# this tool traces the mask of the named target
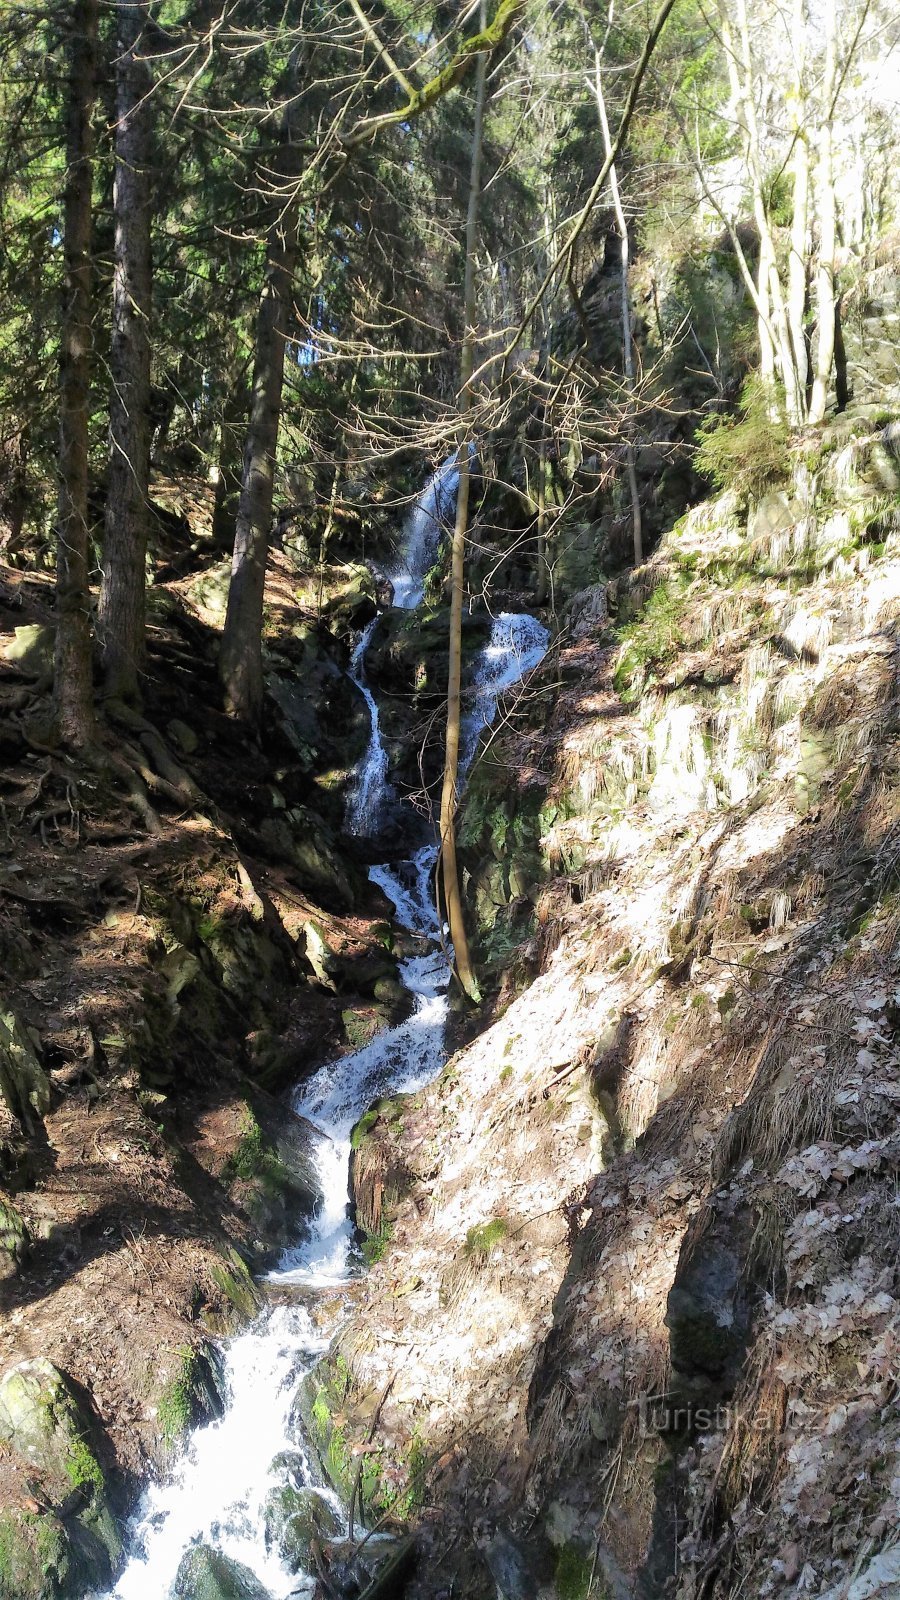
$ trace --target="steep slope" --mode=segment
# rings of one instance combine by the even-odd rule
[[[891,1594],[896,1428],[890,1405],[900,1313],[896,1260],[898,852],[897,750],[900,472],[897,425],[857,414],[795,450],[779,485],[751,503],[729,494],[688,514],[649,564],[609,593],[617,626],[604,625],[596,593],[574,602],[557,650],[515,704],[473,777],[466,820],[470,895],[485,952],[507,968],[492,1027],[454,1056],[438,1084],[367,1119],[359,1131],[354,1180],[359,1214],[383,1253],[307,1399],[331,1473],[378,1514],[413,1516],[421,1535],[417,1594],[527,1594],[547,1582],[561,1595],[723,1596]]]

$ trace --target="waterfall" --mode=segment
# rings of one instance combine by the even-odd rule
[[[184,1553],[193,1543],[209,1544],[251,1569],[273,1600],[311,1590],[314,1578],[289,1571],[265,1541],[266,1494],[286,1480],[282,1454],[289,1451],[302,1480],[313,1481],[290,1409],[296,1384],[328,1343],[316,1334],[307,1310],[282,1305],[263,1313],[252,1328],[230,1340],[225,1350],[226,1402],[223,1417],[194,1431],[172,1477],[147,1489],[130,1528],[128,1563],[108,1600],[165,1600]],[[408,1020],[379,1033],[365,1048],[323,1066],[296,1090],[292,1105],[320,1132],[316,1152],[323,1200],[304,1240],[286,1251],[270,1277],[284,1292],[290,1285],[333,1288],[363,1270],[348,1213],[348,1177],[351,1129],[379,1095],[414,1091],[433,1079],[443,1067],[451,951],[441,943],[432,883],[439,849],[432,841],[403,861],[372,866],[368,876],[390,898],[398,925],[421,939],[422,951],[400,962],[400,979],[414,1001]],[[547,629],[527,614],[502,613],[494,618],[489,641],[479,657],[463,729],[461,772],[472,763],[482,730],[493,721],[500,695],[540,661],[548,643]],[[441,524],[451,514],[457,479],[454,457],[436,472],[408,518],[400,573],[393,577],[395,606],[412,610],[422,598],[425,576],[435,557]],[[365,680],[364,658],[375,622],[361,632],[349,668],[370,709],[371,735],[347,809],[348,832],[374,834],[390,787],[375,698]]]

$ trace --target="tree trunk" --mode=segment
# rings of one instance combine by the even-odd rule
[[[833,164],[833,121],[836,74],[836,0],[825,0],[824,17],[826,57],[821,95],[821,111],[816,180],[816,197],[819,227],[819,241],[816,288],[817,345],[814,381],[809,411],[809,422],[821,423],[825,416],[835,349],[835,322],[836,288],[835,284],[836,210]]]
[[[741,53],[737,50],[726,9],[720,0],[720,11],[727,64],[750,181],[754,214],[760,241],[760,265],[758,279],[762,377],[766,382],[769,359],[776,361],[784,389],[788,419],[793,427],[800,425],[806,416],[805,395],[799,384],[783,288],[777,267],[775,247],[767,210],[762,153],[753,92],[754,78],[746,0],[736,0]]]
[[[18,552],[28,506],[28,484],[27,480],[28,442],[27,430],[23,425],[8,440],[0,442],[0,549],[8,560]]]
[[[793,208],[788,275],[788,319],[799,390],[806,399],[809,370],[805,323],[807,295],[809,184],[809,150],[806,126],[806,103],[804,82],[806,18],[804,0],[794,0],[793,15],[793,47],[795,54],[795,76],[789,99],[794,145],[792,160],[793,178]]]
[[[465,551],[470,483],[470,434],[472,410],[471,380],[473,371],[476,327],[475,262],[486,91],[487,53],[480,52],[476,68],[475,105],[469,194],[467,215],[464,298],[464,324],[460,378],[459,479],[451,559],[451,592],[446,742],[440,818],[441,868],[444,896],[459,981],[469,998],[478,1001],[480,994],[470,958],[461,902],[455,832],[458,797],[457,789],[461,722],[461,696],[462,616],[465,576]],[[486,6],[482,0],[480,28],[485,28]]]
[[[836,405],[837,412],[843,412],[849,403],[850,397],[847,357],[843,333],[842,306],[842,295],[838,293],[835,302],[834,343]]]
[[[215,549],[225,552],[233,548],[235,523],[242,482],[242,467],[240,439],[246,429],[248,406],[246,371],[240,377],[229,390],[224,402],[220,426],[215,499],[212,523],[212,541]]]
[[[98,0],[78,0],[72,10],[67,98],[67,163],[64,202],[64,260],[65,282],[61,324],[58,525],[56,612],[55,704],[60,736],[67,745],[82,749],[92,743],[94,728],[88,551],[88,469],[92,299],[92,270],[91,261],[93,141],[91,119],[96,87],[98,47]]]
[[[120,699],[136,699],[144,649],[145,571],[148,524],[150,453],[150,326],[152,282],[149,165],[152,130],[151,74],[139,50],[148,19],[147,0],[121,0],[117,7],[117,91],[116,158],[113,201],[115,230],[112,335],[110,362],[110,453],[98,627],[109,694]]]
[[[615,161],[610,159],[612,155],[612,143],[602,86],[601,57],[599,50],[595,50],[595,69],[594,88],[606,157],[610,162],[609,176],[614,209],[620,236],[620,288],[623,346],[623,364],[630,413],[633,407],[635,383],[632,314],[628,281],[629,263],[629,239],[627,221],[622,201]],[[625,420],[626,440],[626,469],[632,512],[633,552],[635,567],[643,563],[642,517],[635,463],[635,454],[632,433],[632,417],[629,413]]]
[[[281,411],[285,358],[294,269],[298,250],[296,209],[291,205],[274,223],[268,237],[265,283],[258,312],[252,394],[233,551],[232,572],[220,659],[220,674],[224,689],[228,714],[254,725],[260,718],[263,694],[262,649],[263,596],[271,527],[275,463]]]

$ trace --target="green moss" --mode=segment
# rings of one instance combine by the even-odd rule
[[[686,643],[679,624],[689,580],[686,575],[680,574],[675,578],[662,582],[653,590],[636,619],[620,630],[621,648],[614,675],[616,690],[629,703],[636,699],[657,669],[667,664]]]
[[[78,1434],[73,1434],[68,1442],[64,1462],[65,1472],[75,1488],[80,1488],[89,1486],[101,1493],[104,1491],[104,1480],[101,1468],[84,1437]]]
[[[368,1235],[362,1244],[362,1252],[368,1264],[372,1265],[381,1260],[384,1256],[393,1235],[393,1225],[387,1218],[383,1216],[377,1231]]]
[[[558,1549],[555,1574],[555,1584],[558,1600],[585,1600],[591,1589],[591,1583],[593,1563],[590,1553],[581,1545],[569,1541]]]
[[[228,1249],[226,1260],[221,1266],[215,1264],[210,1270],[212,1279],[224,1297],[242,1318],[254,1315],[259,1305],[259,1298],[252,1278],[246,1264],[235,1249]]]
[[[486,1223],[474,1226],[468,1230],[465,1243],[465,1254],[471,1258],[483,1259],[489,1256],[493,1250],[508,1234],[508,1224],[504,1218],[496,1218]]]
[[[181,1439],[193,1419],[199,1359],[198,1352],[190,1346],[182,1346],[176,1352],[177,1367],[175,1374],[162,1391],[157,1404],[157,1416],[162,1437],[167,1448],[171,1449]]]
[[[64,1529],[55,1517],[34,1514],[16,1509],[0,1511],[0,1600],[47,1600],[58,1593],[68,1576],[70,1566],[69,1545]]]
[[[374,1108],[366,1112],[359,1120],[354,1127],[351,1134],[351,1147],[354,1151],[359,1150],[367,1135],[379,1120],[379,1111]]]

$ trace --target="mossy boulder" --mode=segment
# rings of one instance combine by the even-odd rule
[[[72,1552],[65,1527],[56,1516],[13,1507],[0,1511],[0,1600],[54,1600],[71,1591],[70,1578],[74,1577]]]
[[[45,1358],[36,1358],[13,1367],[0,1382],[0,1439],[39,1485],[42,1497],[66,1531],[69,1568],[86,1582],[107,1583],[121,1552],[121,1535],[111,1508],[107,1486],[94,1441],[94,1431],[67,1377]],[[44,1529],[40,1538],[53,1543]]]
[[[415,1180],[406,1162],[404,1138],[404,1115],[408,1102],[406,1096],[379,1099],[357,1122],[351,1133],[350,1190],[357,1225],[369,1241],[386,1240],[401,1202],[410,1192]]]
[[[370,1043],[380,1031],[390,1025],[391,1014],[387,1006],[346,1007],[341,1014],[342,1027],[347,1041],[355,1051],[361,1049]]]
[[[230,1183],[235,1199],[245,1208],[258,1233],[258,1245],[264,1256],[294,1240],[302,1220],[312,1217],[321,1199],[321,1186],[314,1152],[316,1135],[310,1124],[281,1104],[260,1094],[244,1105],[239,1140],[223,1169],[223,1177]]]
[[[226,1310],[222,1316],[210,1314],[204,1319],[211,1333],[218,1334],[234,1331],[235,1327],[255,1316],[261,1305],[260,1295],[246,1263],[234,1247],[228,1247],[223,1253],[222,1262],[211,1265],[210,1276],[226,1304]]]
[[[52,677],[55,643],[55,629],[52,625],[29,624],[15,628],[11,637],[7,636],[0,643],[0,657],[25,675],[49,682]]]
[[[312,1561],[311,1552],[313,1544],[335,1537],[342,1531],[343,1519],[324,1491],[311,1487],[297,1488],[287,1483],[272,1490],[266,1502],[265,1517],[267,1545],[276,1546],[282,1559],[295,1572],[309,1570]]]
[[[175,1449],[191,1426],[220,1416],[223,1409],[221,1386],[221,1369],[217,1349],[210,1342],[195,1346],[185,1345],[176,1350],[171,1358],[163,1358],[160,1365],[161,1388],[156,1399],[158,1429],[163,1446],[168,1450]]]
[[[205,1545],[198,1545],[187,1551],[181,1561],[171,1591],[170,1600],[270,1600],[268,1592],[248,1568]]]

